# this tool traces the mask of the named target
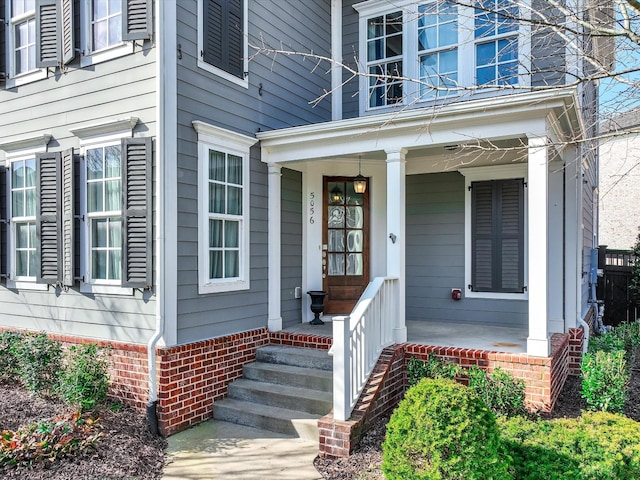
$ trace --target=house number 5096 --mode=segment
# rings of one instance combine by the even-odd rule
[[[315,221],[314,217],[315,211],[315,192],[310,192],[309,197],[309,223],[314,225]]]

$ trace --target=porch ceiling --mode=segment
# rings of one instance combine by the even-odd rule
[[[527,135],[533,134],[538,135],[551,134],[561,139],[582,131],[580,118],[578,113],[575,89],[558,89],[554,90],[500,96],[487,99],[462,102],[448,105],[395,112],[258,133],[257,137],[261,141],[262,161],[266,163],[282,163],[299,161],[354,158],[360,155],[368,161],[385,161],[387,150],[407,149],[407,160],[426,157],[451,156],[456,149],[473,147],[477,151],[487,151],[486,147],[507,146],[507,150],[525,146]]]

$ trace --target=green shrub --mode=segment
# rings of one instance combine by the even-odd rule
[[[60,342],[49,339],[45,333],[26,335],[17,350],[19,355],[18,362],[20,379],[26,389],[42,395],[47,395],[53,392],[57,384],[58,373],[61,369],[62,351]]]
[[[469,386],[484,403],[497,415],[514,416],[527,414],[525,403],[525,385],[523,381],[516,379],[508,372],[498,367],[489,374],[485,371],[473,365],[468,371]]]
[[[611,352],[599,351],[593,354],[585,354],[581,365],[582,381],[582,396],[586,399],[588,410],[600,410],[606,412],[622,412],[626,399],[626,388],[630,378],[630,373],[628,369],[624,351]]]
[[[615,334],[613,330],[599,335],[590,336],[588,349],[589,353],[595,353],[600,351],[605,352],[610,352],[625,351],[625,343],[622,337]]]
[[[19,370],[18,355],[18,349],[23,339],[24,335],[18,332],[2,331],[4,332],[0,332],[0,383],[13,383],[18,381]]]
[[[502,440],[505,450],[509,452],[512,459],[511,470],[517,480],[631,480],[640,478],[640,424],[622,416],[601,412],[585,412],[580,418],[531,421],[520,417],[499,419]]]
[[[499,454],[500,441],[495,417],[482,401],[467,387],[446,379],[424,379],[409,389],[388,423],[383,449],[382,469],[387,480],[413,480],[432,479],[453,480],[494,479],[501,480],[511,478],[507,470],[507,464]]]
[[[94,344],[86,344],[88,345],[71,346],[67,352],[65,365],[59,376],[58,394],[66,402],[87,409],[91,408],[98,402],[102,401],[106,398],[108,389],[108,361],[104,351]]]
[[[407,369],[408,381],[409,385],[415,385],[423,378],[443,378],[453,380],[458,376],[463,375],[463,369],[458,364],[438,359],[435,355],[431,353],[426,361],[413,357],[408,361]]]
[[[99,424],[90,418],[83,418],[78,413],[33,423],[16,431],[5,430],[0,433],[0,466],[30,466],[46,462],[48,467],[51,463],[65,456],[71,456],[92,447],[104,435],[98,430]]]

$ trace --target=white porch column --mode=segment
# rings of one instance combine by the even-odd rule
[[[268,275],[269,279],[268,300],[268,327],[269,331],[278,331],[282,329],[281,305],[281,166],[273,163],[268,163],[268,211],[269,215],[268,230]]]
[[[403,148],[386,150],[387,160],[387,275],[398,277],[398,308],[394,322],[394,341],[398,343],[406,342],[407,336],[405,313],[406,277],[405,279],[406,265],[406,159],[407,150]]]
[[[528,142],[528,253],[528,311],[529,333],[527,341],[527,354],[537,356],[548,357],[550,352],[548,324],[549,298],[548,293],[549,254],[548,235],[548,224],[549,220],[548,205],[549,184],[548,173],[548,150],[546,137],[529,137]]]
[[[549,228],[548,235],[548,269],[548,292],[549,296],[548,327],[550,333],[564,333],[564,290],[563,285],[564,251],[563,242],[564,238],[563,231],[564,202],[563,193],[563,163],[554,153],[554,160],[549,162],[549,190],[548,194],[549,198],[548,219]]]

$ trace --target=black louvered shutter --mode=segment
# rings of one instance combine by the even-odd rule
[[[74,17],[74,0],[61,0],[61,39],[62,63],[66,65],[74,59],[75,55],[75,40]]]
[[[472,280],[472,290],[480,292],[496,292],[509,293],[522,292],[524,288],[524,185],[523,179],[510,179],[479,182],[472,182]]]
[[[73,148],[63,152],[62,157],[62,223],[61,228],[62,250],[62,268],[61,283],[65,286],[72,286],[75,281],[75,215],[75,184],[74,180],[75,176],[75,162],[76,160]]]
[[[61,60],[60,51],[60,25],[58,17],[58,0],[36,0],[36,11],[35,15],[36,25],[36,67],[40,68],[57,66]]]
[[[61,219],[61,154],[57,152],[49,152],[36,155],[36,283],[57,284],[61,279],[61,237],[60,233]]]
[[[0,166],[0,276],[4,278],[8,276],[7,260],[8,244],[8,211],[7,204],[9,200],[9,196],[3,193],[7,191],[7,185],[8,169],[3,166]]]
[[[152,4],[151,0],[122,0],[122,12],[123,16],[122,23],[123,30],[122,35],[122,40],[135,40],[151,38],[153,22],[152,21]]]
[[[122,285],[126,287],[139,288],[150,288],[152,283],[152,221],[151,200],[152,178],[152,138],[127,138],[122,140],[122,194],[123,204],[122,208],[123,224]]]
[[[5,17],[5,0],[0,0],[0,87],[3,87],[6,81],[8,69],[9,71],[5,56],[6,43],[5,36],[6,38]]]
[[[204,61],[229,73],[240,78],[244,76],[243,68],[244,64],[243,58],[244,54],[243,9],[243,0],[204,0],[203,23],[204,50],[202,54]]]

